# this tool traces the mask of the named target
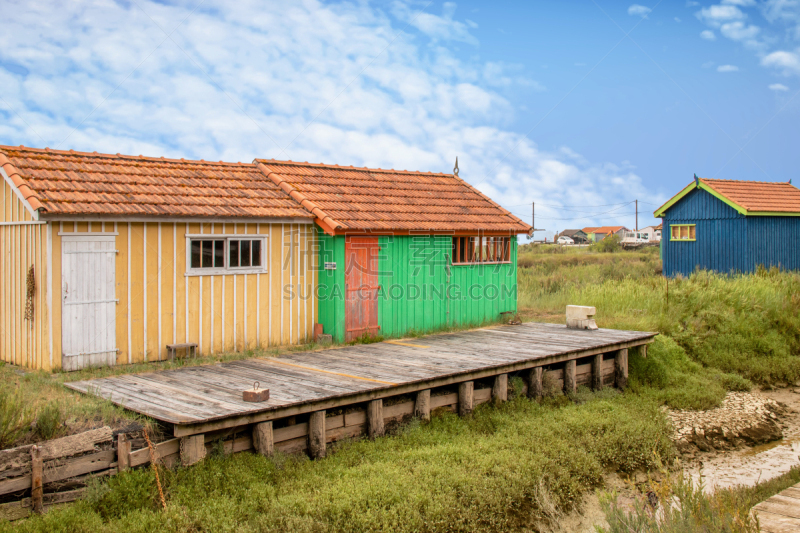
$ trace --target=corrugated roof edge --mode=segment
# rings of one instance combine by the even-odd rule
[[[524,225],[526,233],[532,227],[495,202],[489,197],[458,176],[453,174],[374,168],[333,165],[333,164],[298,162],[289,160],[261,159],[257,158],[253,161],[262,165],[269,170],[270,176],[274,174],[280,179],[281,183],[272,178],[275,183],[290,194],[294,193],[325,216],[317,215],[320,219],[329,223],[333,220],[335,224],[332,230],[349,228],[345,225],[336,221],[298,191],[293,188],[281,178],[279,174],[265,165],[268,163],[305,167],[311,167],[343,169],[365,172],[373,172],[397,174],[427,175],[454,178],[467,188],[476,193],[511,219],[511,223]],[[292,192],[286,189],[285,184]],[[305,204],[305,209],[310,209]]]

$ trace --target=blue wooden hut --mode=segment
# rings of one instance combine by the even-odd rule
[[[789,182],[762,182],[699,178],[695,175],[694,181],[654,212],[654,216],[663,219],[662,247],[663,271],[665,276],[690,275],[695,269],[706,269],[726,273],[754,271],[759,265],[789,270],[800,269],[800,190]]]

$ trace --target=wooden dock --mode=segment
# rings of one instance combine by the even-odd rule
[[[543,381],[569,392],[582,383],[597,388],[609,385],[626,386],[628,349],[647,346],[656,333],[601,329],[593,331],[568,329],[563,325],[531,323],[430,336],[286,355],[279,358],[260,358],[140,374],[126,375],[67,383],[71,389],[104,397],[125,408],[172,425],[174,436],[182,439],[180,450],[189,450],[183,460],[190,463],[205,454],[203,445],[222,435],[250,439],[231,446],[236,449],[256,448],[260,452],[309,450],[314,457],[324,455],[326,443],[362,434],[382,434],[384,423],[412,414],[426,419],[433,408],[444,407],[466,414],[477,404],[492,399],[506,400],[508,375],[524,377],[530,397],[542,393]],[[270,389],[270,399],[262,403],[244,402],[241,394],[255,384]],[[383,408],[384,399],[393,405]]]
[[[797,484],[753,507],[753,513],[759,518],[760,531],[766,533],[787,533],[800,531],[800,484]]]

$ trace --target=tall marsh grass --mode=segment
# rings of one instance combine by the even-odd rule
[[[166,472],[167,510],[159,511],[152,470],[126,472],[103,486],[98,486],[87,500],[16,525],[16,531],[126,532],[177,531],[342,531],[462,531],[535,530],[574,507],[584,493],[600,486],[608,468],[628,472],[655,467],[657,456],[670,460],[674,454],[667,425],[656,402],[606,389],[578,405],[563,398],[540,404],[519,396],[497,408],[482,404],[469,419],[446,413],[425,424],[413,423],[394,436],[340,445],[335,453],[320,461],[280,455],[271,460],[251,453],[208,458],[195,467]],[[0,525],[0,532],[12,527]]]
[[[738,375],[761,385],[795,384],[800,378],[800,273],[759,269],[758,273],[747,275],[725,275],[700,271],[685,279],[680,278],[668,280],[660,275],[661,267],[656,248],[641,251],[604,254],[583,251],[578,253],[552,254],[527,253],[518,277],[520,307],[555,314],[563,313],[567,304],[596,306],[598,326],[611,328],[656,331],[673,340],[692,360],[707,368]]]

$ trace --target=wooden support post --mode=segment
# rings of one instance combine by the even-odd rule
[[[32,475],[31,480],[31,496],[33,512],[41,514],[43,511],[43,462],[40,447],[34,445],[31,449],[31,461],[32,459],[31,471]]]
[[[121,433],[117,435],[117,454],[118,472],[124,472],[130,468],[130,460],[131,444],[126,435],[127,434]]]
[[[628,349],[620,349],[615,356],[615,386],[623,391],[627,386],[628,380]]]
[[[640,346],[640,354],[643,358],[647,358],[648,345],[646,344],[644,344]]]
[[[602,375],[602,370],[603,354],[598,354],[593,357],[592,362],[591,368],[592,390],[598,391],[603,388]]]
[[[576,390],[576,369],[577,363],[574,359],[566,362],[564,369],[564,392],[567,394],[574,393]]]
[[[424,421],[430,421],[430,389],[417,391],[415,406],[414,416]]]
[[[270,421],[259,423],[254,425],[252,434],[253,446],[258,453],[265,456],[272,456],[274,452],[273,427],[273,422]]]
[[[368,436],[371,438],[382,436],[384,433],[383,401],[383,399],[377,399],[369,402],[367,409]]]
[[[528,390],[527,394],[529,398],[533,398],[537,399],[543,397],[543,367],[536,367],[531,369],[528,378]]]
[[[459,415],[464,416],[471,414],[474,404],[474,381],[469,381],[467,382],[463,382],[459,384],[458,401],[458,409]]]
[[[184,466],[188,466],[196,463],[200,461],[206,456],[206,451],[203,433],[198,435],[193,435],[181,438],[180,447],[180,451],[181,461]]]
[[[494,382],[492,390],[492,398],[495,403],[499,403],[507,401],[508,395],[508,374],[502,374],[495,376]]]
[[[315,459],[324,458],[326,454],[326,411],[322,410],[311,413],[308,424],[308,432],[309,450],[311,457]]]

